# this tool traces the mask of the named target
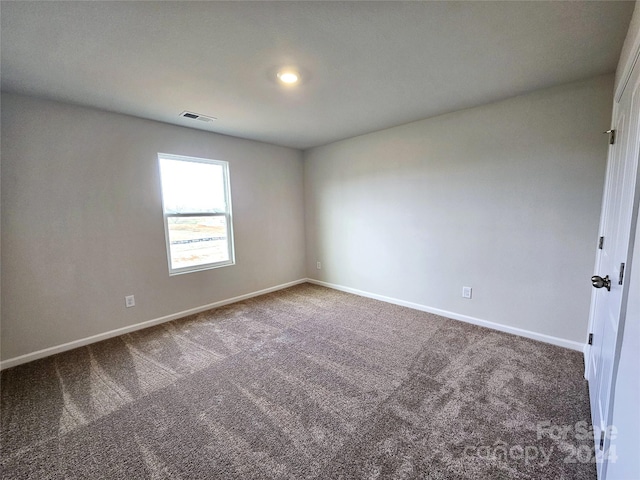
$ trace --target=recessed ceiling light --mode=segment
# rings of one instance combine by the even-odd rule
[[[290,69],[284,69],[277,72],[277,78],[283,83],[289,85],[293,85],[299,82],[300,78],[300,74],[296,70]]]

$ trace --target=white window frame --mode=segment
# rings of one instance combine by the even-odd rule
[[[165,233],[165,238],[169,275],[176,275],[218,268],[235,264],[235,256],[233,234],[232,215],[231,194],[229,176],[229,165],[226,161],[179,155],[162,153],[158,153],[158,171],[161,180],[161,171],[160,164],[162,159],[174,160],[188,162],[209,164],[222,166],[223,174],[223,182],[226,210],[225,212],[199,212],[167,213],[165,209],[164,200],[164,194],[161,181],[161,191],[162,209]],[[225,261],[204,264],[178,268],[173,268],[171,261],[171,249],[169,231],[169,218],[200,217],[206,216],[217,217],[223,216],[226,218],[227,232],[227,246],[229,254],[229,259]]]

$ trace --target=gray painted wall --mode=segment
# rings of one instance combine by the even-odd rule
[[[11,358],[303,278],[308,277],[581,343],[586,335],[590,286],[606,155],[606,138],[599,133],[609,127],[613,76],[605,76],[346,140],[305,152],[304,181],[302,155],[299,151],[100,111],[8,94],[2,95],[2,360]],[[237,265],[169,278],[167,270],[156,155],[158,151],[230,161]],[[124,295],[136,294],[136,308],[124,309]],[[463,284],[474,287],[473,300],[460,298]],[[315,261],[323,261],[323,270],[315,270]],[[305,213],[307,243],[305,264]]]
[[[563,339],[583,343],[587,332],[592,274],[607,153],[607,138],[601,132],[609,128],[614,75],[607,75],[393,128],[305,151],[305,191],[308,276],[314,279]],[[473,287],[473,300],[461,298],[462,286]],[[316,270],[316,261],[322,261],[322,270]]]
[[[20,96],[2,94],[2,359],[7,359],[255,291],[304,278],[304,254],[303,165],[300,151],[115,114]],[[170,277],[168,273],[156,153],[174,153],[229,161],[234,219],[236,266]],[[136,308],[124,308],[124,295],[135,294]]]

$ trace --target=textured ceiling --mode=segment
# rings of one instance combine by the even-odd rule
[[[634,6],[633,2],[586,1],[570,2],[206,2],[50,2],[3,2],[1,6],[1,81],[3,90],[69,102],[296,148],[306,148],[539,89],[614,71]],[[274,80],[274,68],[288,64],[300,67],[305,81],[295,89],[282,89]],[[219,118],[210,125],[178,117],[185,109]]]

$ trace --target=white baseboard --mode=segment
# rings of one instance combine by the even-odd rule
[[[294,281],[231,298],[186,310],[158,318],[84,338],[16,357],[5,360],[0,363],[0,370],[12,367],[59,353],[94,343],[128,333],[191,315],[222,306],[283,289],[299,284],[308,282],[306,278]]]
[[[532,339],[577,351],[584,351],[584,345],[578,342],[568,340],[501,324],[427,306],[394,298],[363,291],[356,289],[312,279],[307,279],[308,282],[319,285],[353,294],[378,300],[430,313],[476,325]]]
[[[586,353],[587,347],[581,343],[496,323],[427,306],[394,298],[376,294],[313,279],[308,278],[294,281],[194,308],[158,318],[84,338],[9,359],[0,362],[0,371],[8,368],[111,338],[198,313],[211,309],[287,288],[299,284],[307,282],[350,293],[430,313],[476,325],[532,339]]]

